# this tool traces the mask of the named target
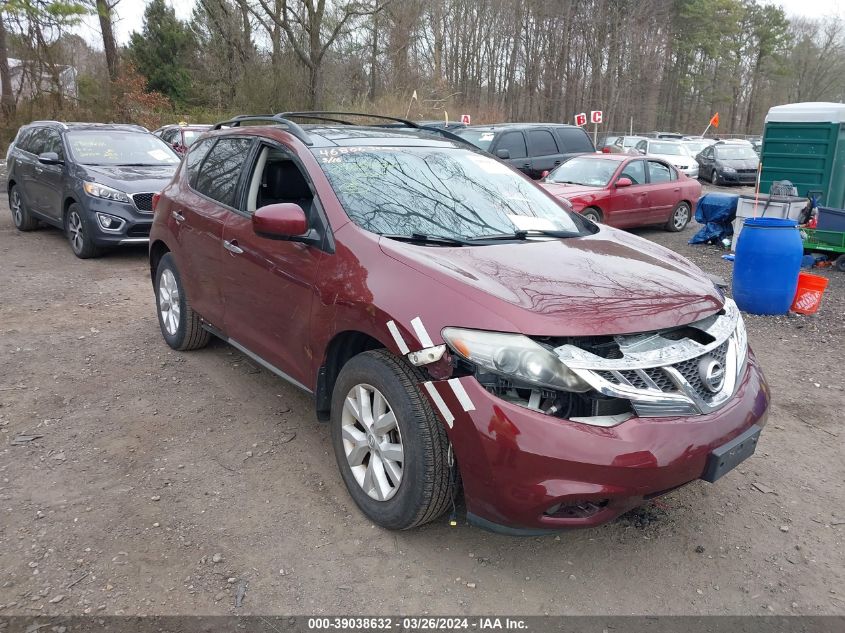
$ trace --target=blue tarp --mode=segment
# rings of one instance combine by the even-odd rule
[[[735,218],[739,195],[720,193],[708,193],[699,199],[695,213],[695,220],[700,224],[705,225],[689,240],[689,244],[715,243],[733,235],[732,223]]]

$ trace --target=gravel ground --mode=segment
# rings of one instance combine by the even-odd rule
[[[845,614],[845,496],[841,412],[845,407],[841,363],[845,342],[845,273],[823,272],[831,281],[819,314],[812,317],[748,318],[749,337],[770,382],[773,398],[770,420],[755,456],[714,485],[696,482],[600,528],[540,538],[511,538],[441,521],[410,532],[392,533],[370,525],[351,503],[336,470],[327,427],[316,422],[309,399],[219,341],[195,353],[173,353],[159,337],[143,248],[124,250],[98,260],[77,261],[59,231],[15,232],[4,200],[0,208],[0,469],[0,614],[380,614],[401,613],[630,614]],[[688,256],[705,270],[731,280],[731,266],[716,247],[686,245],[695,227],[678,234],[643,229],[636,232]],[[25,433],[41,437],[16,446],[14,438]]]

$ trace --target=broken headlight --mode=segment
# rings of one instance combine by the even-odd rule
[[[571,392],[587,392],[591,387],[563,363],[554,352],[542,346],[524,335],[492,332],[449,327],[442,330],[443,339],[456,354],[485,371],[490,372],[530,385]]]

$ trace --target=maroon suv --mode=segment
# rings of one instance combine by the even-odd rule
[[[647,500],[697,479],[714,481],[753,453],[769,404],[768,388],[748,344],[740,312],[699,268],[676,254],[650,242],[573,214],[529,179],[483,152],[400,121],[386,127],[343,124],[342,114],[309,113],[318,124],[297,125],[293,114],[238,118],[221,124],[193,144],[172,182],[158,197],[151,237],[150,262],[162,335],[174,350],[196,349],[215,334],[315,398],[317,418],[329,422],[338,467],[351,496],[371,521],[392,529],[410,528],[441,516],[462,488],[470,522],[515,534],[600,524]]]

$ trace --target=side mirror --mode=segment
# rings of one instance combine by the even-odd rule
[[[306,217],[304,211],[299,205],[291,203],[278,203],[264,206],[256,210],[252,217],[252,224],[254,232],[261,236],[273,239],[289,240],[295,238],[304,236],[308,230]]]
[[[646,154],[646,150],[639,148],[636,150],[639,154],[644,155]]]
[[[543,179],[547,177],[550,173],[550,171],[549,170],[545,170],[541,172],[541,178]]]
[[[63,162],[59,157],[57,153],[53,152],[43,152],[38,157],[38,161],[43,164],[50,165],[62,164]]]
[[[620,177],[616,182],[616,187],[621,188],[628,187],[634,185],[631,179],[627,177]]]
[[[496,155],[498,158],[505,159],[505,160],[510,159],[510,155],[509,150],[505,149],[500,149],[496,151]]]

